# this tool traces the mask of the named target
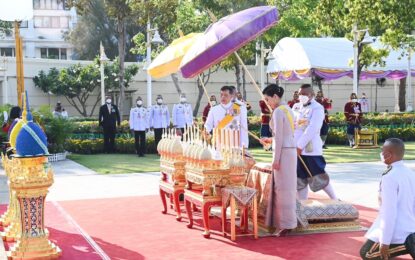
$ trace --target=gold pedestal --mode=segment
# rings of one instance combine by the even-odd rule
[[[10,184],[8,180],[9,192],[9,204],[7,209],[5,213],[1,215],[0,220],[0,225],[4,227],[5,227],[9,226],[14,216],[14,214],[13,210],[15,207],[15,195],[10,189]],[[5,171],[6,178],[7,177],[9,177],[12,172],[11,165],[10,161],[6,155],[5,157],[3,153],[2,155],[2,164]]]
[[[46,156],[39,157],[16,157],[11,160],[13,164],[13,170],[14,174],[9,178],[11,190],[15,192],[17,200],[18,208],[21,214],[18,223],[20,227],[16,243],[7,254],[9,259],[56,259],[61,255],[61,249],[47,239],[49,235],[44,226],[44,209],[46,196],[48,192],[48,188],[53,184],[53,173]]]
[[[20,216],[20,212],[18,203],[15,191],[10,188],[10,179],[14,178],[15,174],[19,172],[14,169],[16,168],[14,162],[6,156],[2,155],[2,160],[3,166],[5,170],[6,175],[9,179],[8,181],[9,191],[9,204],[6,212],[2,216],[1,220],[2,224],[5,228],[4,232],[1,233],[1,236],[4,241],[10,242],[14,242],[19,237],[21,233]]]

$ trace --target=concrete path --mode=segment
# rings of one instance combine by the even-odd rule
[[[55,182],[51,189],[47,199],[54,201],[108,198],[134,196],[154,195],[158,195],[158,187],[159,173],[111,174],[106,175],[98,174],[91,170],[71,160],[68,160],[60,162],[52,163],[55,175]],[[377,192],[381,175],[385,168],[381,163],[346,163],[342,164],[328,164],[327,169],[337,194],[340,199],[361,205],[373,208],[377,208]],[[0,203],[7,203],[8,199],[7,180],[2,169],[0,169]],[[415,171],[415,161],[406,161],[407,165]],[[324,192],[319,192],[319,194],[324,194]]]

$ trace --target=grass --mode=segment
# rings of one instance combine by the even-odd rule
[[[352,149],[346,146],[336,145],[329,145],[328,147],[329,149],[324,150],[324,156],[328,164],[329,163],[344,163],[363,162],[380,161],[380,148],[376,149]],[[252,149],[251,151],[256,161],[261,162],[270,162],[272,158],[272,153],[264,151],[263,149],[258,148],[256,149]],[[405,160],[415,160],[415,142],[405,142],[406,150]]]
[[[136,155],[128,154],[100,154],[88,155],[72,154],[69,158],[80,164],[97,172],[103,174],[137,173],[146,172],[155,172],[159,171],[159,156],[150,154],[145,157],[137,157]],[[330,145],[328,150],[324,150],[325,159],[329,163],[344,163],[361,162],[380,161],[380,149],[352,149],[346,146]],[[257,162],[271,162],[272,158],[272,152],[267,152],[260,148],[255,148],[250,150]],[[415,142],[406,142],[406,160],[415,160]]]
[[[138,157],[137,155],[129,154],[96,154],[90,155],[72,154],[68,158],[98,173],[105,174],[135,173],[148,172],[154,172],[159,171],[159,156],[153,154],[147,155],[144,157]]]

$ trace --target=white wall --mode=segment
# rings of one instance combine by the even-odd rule
[[[24,64],[25,86],[29,93],[32,106],[38,108],[40,105],[49,104],[53,107],[58,100],[62,101],[63,106],[67,109],[69,114],[73,116],[78,114],[76,110],[69,105],[65,98],[52,95],[47,95],[35,87],[32,78],[38,74],[40,70],[48,71],[51,67],[62,68],[78,63],[85,64],[90,63],[86,61],[56,60],[38,59],[24,59]],[[325,95],[333,100],[333,112],[342,111],[345,103],[346,103],[352,90],[352,80],[349,78],[343,78],[338,80],[324,83],[323,88]],[[153,81],[152,101],[159,94],[163,95],[165,101],[171,109],[174,103],[179,101],[179,99],[171,77],[168,77]],[[233,71],[219,71],[212,75],[210,81],[206,87],[209,93],[218,95],[220,87],[224,85],[235,85],[235,76]],[[8,77],[8,84],[9,102],[13,104],[17,104],[16,88],[16,70],[14,58],[9,58],[6,71],[0,69],[0,86],[3,88],[3,76],[5,71]],[[378,111],[382,112],[386,110],[393,111],[394,105],[394,99],[393,80],[387,79],[385,88],[379,88],[378,99]],[[133,94],[133,100],[124,105],[130,107],[137,96],[142,96],[145,103],[146,101],[146,75],[141,66],[139,73],[136,75],[129,89],[136,90]],[[188,100],[194,105],[196,101],[198,92],[196,79],[184,79],[179,77],[180,85],[183,92],[187,94]],[[375,80],[367,80],[360,83],[360,93],[365,92],[371,101],[372,111],[374,108],[375,86],[376,86]],[[302,83],[310,83],[312,79],[305,79],[301,81],[293,82],[283,81],[279,84],[286,89],[285,100],[291,99],[293,92],[298,89]],[[252,105],[254,112],[259,113],[259,109],[258,102],[260,97],[252,84],[250,84],[247,77],[247,99]],[[260,78],[257,70],[254,66],[250,66],[251,72],[256,79]],[[199,113],[201,113],[207,101],[203,95]],[[99,93],[97,92],[91,99],[88,110],[92,107],[93,102]],[[3,104],[3,89],[1,89],[0,94],[0,104]],[[0,68],[5,66],[0,62]],[[275,82],[271,77],[269,82]],[[94,114],[98,114],[98,109],[96,109]],[[96,90],[99,91],[99,85]]]

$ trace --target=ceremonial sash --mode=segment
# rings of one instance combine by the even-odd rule
[[[229,114],[225,115],[225,116],[218,124],[217,128],[222,129],[224,128],[234,119],[235,115],[239,115],[240,113],[240,105],[239,105],[235,103],[232,105],[232,109],[235,110],[236,113]]]
[[[277,108],[281,110],[285,113],[285,114],[288,119],[289,122],[292,130],[294,131],[294,122],[292,116],[289,112],[287,108],[284,106],[282,105]]]

